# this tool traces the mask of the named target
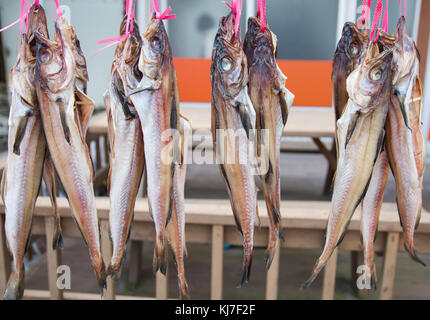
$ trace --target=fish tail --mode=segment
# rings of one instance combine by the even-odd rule
[[[313,282],[317,277],[323,268],[324,268],[328,261],[331,255],[335,248],[335,246],[328,254],[323,252],[323,253],[320,258],[319,257],[313,269],[311,276],[301,285],[300,290],[303,290],[308,288]]]
[[[166,275],[167,265],[167,258],[166,254],[167,252],[165,249],[165,242],[164,237],[160,238],[161,237],[157,237],[157,241],[154,248],[153,265],[153,272],[155,275],[158,270],[164,275]]]
[[[18,272],[15,267],[10,276],[4,293],[3,300],[21,300],[23,296],[24,290],[24,266],[22,266]]]
[[[371,270],[370,279],[371,288],[375,291],[377,290],[377,276],[376,267],[374,263],[372,263],[371,267],[368,268]]]
[[[107,273],[107,276],[111,276],[112,278],[117,279],[119,278],[121,273],[122,259],[119,261],[113,257],[109,265],[108,266],[106,273]]]
[[[54,235],[52,245],[52,246],[55,251],[58,247],[61,249],[63,249],[63,239],[62,234],[61,227],[58,220],[58,223],[54,232]]]
[[[190,298],[190,294],[188,284],[185,278],[185,276],[182,276],[178,275],[178,283],[180,298],[182,300],[189,300]]]
[[[269,243],[269,245],[264,254],[265,263],[266,271],[268,271],[269,270],[274,257],[276,251],[275,250],[278,244],[278,240],[276,239],[273,243]],[[272,242],[271,240],[270,242]]]
[[[97,259],[93,259],[93,267],[97,282],[99,286],[100,290],[101,296],[103,296],[103,291],[106,287],[106,280],[107,276],[105,266],[103,260],[101,256]]]
[[[419,263],[423,266],[426,267],[426,263],[420,258],[418,256],[413,246],[413,242],[411,241],[406,241],[405,239],[404,246],[405,250],[407,251],[409,255],[412,259],[413,260]]]
[[[249,250],[249,248],[245,248],[245,252],[242,269],[242,273],[241,280],[237,288],[241,288],[245,283],[248,283],[250,277],[250,273],[252,262],[253,257],[252,246]]]

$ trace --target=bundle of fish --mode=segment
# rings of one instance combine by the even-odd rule
[[[154,14],[149,21],[145,32],[140,37],[138,25],[134,24],[133,33],[123,42],[119,44],[116,50],[111,72],[111,81],[105,96],[105,104],[107,109],[110,147],[111,151],[109,179],[110,199],[110,232],[113,245],[113,254],[107,273],[118,276],[124,254],[126,242],[129,237],[134,205],[142,175],[145,174],[146,185],[150,212],[155,224],[156,234],[156,242],[154,250],[153,271],[165,274],[167,265],[166,234],[173,251],[178,271],[178,280],[181,298],[189,298],[189,292],[184,270],[185,238],[185,225],[184,192],[188,138],[191,133],[191,124],[179,113],[179,100],[176,74],[172,61],[172,54],[164,24]],[[126,18],[119,29],[122,35],[125,30]]]
[[[342,240],[355,210],[361,202],[361,228],[364,262],[368,270],[372,286],[376,288],[376,269],[373,261],[374,245],[382,202],[390,168],[395,178],[397,197],[397,204],[405,249],[413,259],[425,265],[418,257],[414,248],[414,233],[419,223],[422,205],[422,184],[425,158],[424,141],[421,129],[421,120],[422,91],[419,75],[419,55],[413,39],[408,36],[404,17],[401,17],[392,36],[380,30],[377,45],[369,42],[368,36],[352,23],[346,23],[334,56],[332,77],[334,102],[337,123],[336,138],[338,160],[324,249],[314,267],[311,277],[303,284],[304,288],[310,285],[325,265],[334,250]]]
[[[32,6],[29,13],[28,24],[28,33],[23,35],[20,52],[17,61],[10,74],[10,87],[12,94],[12,102],[9,119],[8,154],[7,163],[2,181],[2,195],[5,206],[6,217],[5,224],[7,243],[13,257],[13,269],[4,295],[5,299],[18,299],[22,297],[24,274],[23,257],[30,241],[31,223],[35,203],[43,178],[52,201],[57,224],[53,245],[54,249],[62,244],[60,223],[55,201],[57,190],[55,170],[66,193],[75,219],[89,248],[91,259],[98,282],[101,288],[105,286],[105,269],[100,251],[98,219],[95,206],[92,182],[93,178],[93,168],[88,148],[85,142],[85,135],[89,119],[93,111],[94,103],[86,96],[86,85],[88,78],[85,59],[72,26],[63,18],[56,22],[54,42],[49,40],[45,13],[43,8]]]
[[[277,39],[267,26],[262,33],[259,17],[249,18],[244,50],[240,39],[235,32],[234,13],[230,14],[221,18],[212,53],[211,79],[212,85],[212,132],[215,155],[226,186],[237,227],[243,236],[244,256],[241,279],[239,287],[249,280],[253,251],[254,225],[256,215],[258,218],[257,195],[258,191],[254,176],[259,175],[262,182],[269,218],[270,240],[265,256],[267,269],[269,268],[279,239],[283,237],[280,222],[280,140],[294,96],[284,86],[286,78],[279,69],[275,59]]]

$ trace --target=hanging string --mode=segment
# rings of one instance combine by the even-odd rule
[[[135,5],[137,0],[126,0],[126,14],[127,18],[126,23],[126,29],[124,34],[119,36],[101,40],[97,41],[98,44],[103,44],[111,42],[110,44],[100,49],[91,56],[93,57],[99,53],[109,48],[118,44],[127,38],[133,31],[133,23],[135,16]]]
[[[261,32],[263,33],[265,29],[267,23],[266,20],[266,0],[258,0],[257,5],[258,10],[258,14],[260,18]]]
[[[384,19],[382,27],[382,29],[384,32],[388,33],[388,12],[389,0],[386,0],[385,10],[384,15]]]
[[[370,17],[370,13],[371,9],[372,0],[363,0],[362,11],[361,19],[362,21],[362,26],[365,27],[366,21],[368,21]]]
[[[378,0],[373,18],[372,23],[370,37],[370,42],[371,40],[374,44],[377,41],[379,36],[377,32],[375,40],[373,40],[376,29],[377,29],[376,26],[381,15],[382,11],[382,4],[383,0]]]
[[[60,7],[59,0],[55,0],[55,1],[56,8],[57,20],[60,20],[62,17],[62,12]]]
[[[404,15],[403,15],[406,19],[407,9],[407,0],[404,0]],[[402,0],[399,0],[399,15],[401,18],[402,14],[401,12],[402,6]]]
[[[36,9],[39,9],[40,3],[39,5],[39,0],[35,0],[35,3],[34,4]]]
[[[233,16],[235,23],[235,32],[236,38],[238,35],[238,31],[239,31],[241,15],[243,3],[242,0],[231,0],[231,4],[224,2],[231,10],[233,12]]]
[[[157,19],[164,20],[176,18],[176,16],[175,14],[169,15],[169,14],[172,9],[170,5],[163,13],[160,13],[159,5],[158,0],[151,0],[150,4],[151,14],[154,10]],[[152,3],[152,7],[151,5]]]

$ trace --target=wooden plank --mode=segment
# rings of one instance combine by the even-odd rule
[[[100,293],[93,293],[75,292],[65,291],[64,294],[64,299],[69,300],[100,300]],[[26,289],[24,293],[24,299],[49,299],[51,293],[47,290]],[[115,300],[155,300],[155,298],[153,297],[128,296],[128,295],[117,295]]]
[[[224,227],[221,225],[212,225],[212,241],[211,264],[211,300],[221,300],[223,295],[222,296],[223,288],[223,257],[224,235]]]
[[[382,281],[379,296],[380,300],[388,300],[392,299],[394,290],[394,284],[399,243],[400,235],[399,233],[391,232],[386,235],[386,246],[385,250],[382,277]]]
[[[159,271],[158,270],[155,276],[156,277],[155,282],[155,289],[156,299],[159,300],[167,300],[168,298],[168,279],[169,267],[167,263],[166,270],[166,275],[164,275]],[[167,247],[166,248],[167,252],[166,253],[167,257],[167,261],[169,261],[169,256],[168,258],[169,252]],[[167,241],[166,244],[167,245]]]
[[[332,108],[320,108],[316,109],[298,108],[292,108],[289,115],[288,124],[284,129],[283,136],[294,137],[309,137],[313,138],[330,137],[334,137],[335,116]],[[181,105],[181,113],[192,122],[193,132],[199,135],[210,136],[211,118],[210,107],[198,107],[185,105]],[[92,117],[89,124],[88,132],[93,135],[98,134],[107,134],[107,126],[106,113],[102,112]]]
[[[419,70],[421,77],[422,82],[424,83],[426,71],[427,63],[427,59],[429,43],[430,35],[430,1],[426,0],[421,0],[421,7],[419,21],[417,43],[417,47],[419,51],[420,55],[420,70]]]
[[[112,253],[112,244],[109,238],[109,224],[108,220],[103,220],[100,222],[101,240],[101,249],[104,262],[106,266],[109,265],[111,259]],[[108,277],[106,281],[106,289],[104,290],[103,299],[106,300],[115,300],[115,283],[112,277]]]
[[[276,300],[278,297],[278,282],[279,278],[280,258],[280,245],[278,245],[275,250],[275,255],[274,255],[270,269],[267,271],[266,280],[266,300]]]
[[[0,214],[0,295],[3,296],[4,291],[6,287],[10,272],[11,263],[11,259],[8,248],[7,248],[4,224],[5,216]]]
[[[333,300],[334,298],[335,290],[336,272],[337,264],[338,248],[336,248],[329,259],[324,271],[323,283],[322,296],[322,300]]]
[[[56,300],[63,299],[63,290],[59,289],[57,285],[57,270],[61,263],[61,249],[57,247],[57,250],[54,250],[52,245],[53,245],[54,236],[56,225],[55,217],[45,217],[45,230],[46,248],[46,252],[48,275],[48,283],[50,294],[50,298]]]
[[[135,287],[139,281],[141,277],[142,263],[143,245],[143,241],[130,240],[130,257],[128,269],[128,282],[133,284]]]

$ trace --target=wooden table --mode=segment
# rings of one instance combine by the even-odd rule
[[[322,138],[334,138],[335,124],[335,116],[332,108],[300,107],[293,107],[291,111],[283,133],[283,137],[307,137],[311,138],[321,154],[323,154],[327,160],[329,165],[324,191],[325,195],[329,192],[333,176],[336,166],[336,157],[334,145],[331,150],[326,147],[322,141]],[[211,114],[210,107],[205,105],[201,106],[191,106],[184,103],[181,107],[181,113],[191,121],[194,135],[203,136],[211,135],[210,126],[211,128]],[[88,131],[88,135],[107,135],[107,120],[105,112],[101,112],[91,118]]]

